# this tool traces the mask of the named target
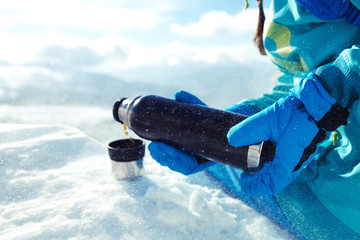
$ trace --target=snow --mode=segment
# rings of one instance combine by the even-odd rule
[[[0,108],[0,239],[210,239],[287,239],[292,238],[287,233],[239,200],[226,195],[215,183],[210,181],[203,172],[187,177],[160,166],[146,153],[144,160],[145,175],[136,181],[118,181],[113,178],[106,146],[109,141],[124,137],[122,126],[113,121],[110,100],[98,99],[98,105],[91,102],[81,104],[74,96],[88,96],[89,99],[98,97],[98,84],[89,83],[82,91],[78,91],[76,82],[60,79],[62,88],[67,90],[67,97],[60,99],[63,93],[42,90],[42,85],[34,86],[38,75],[25,72],[23,77],[18,79],[4,76],[1,81],[3,86],[8,86],[13,91],[3,90],[4,102]],[[39,99],[50,99],[55,98],[59,102],[38,104]],[[101,91],[112,93],[113,84],[106,84]],[[51,76],[61,76],[61,72],[49,70]],[[25,91],[30,89],[41,90],[42,96],[36,96],[37,91]],[[47,81],[51,81],[55,87],[58,80],[48,77]],[[12,85],[7,85],[7,77],[12,80]],[[132,90],[136,92],[136,83]]]
[[[105,146],[76,128],[62,125],[34,124],[0,124],[0,148],[1,176],[0,239],[263,239],[289,239],[287,235],[276,226],[238,200],[228,196],[221,191],[202,174],[188,177],[172,172],[158,165],[147,155],[144,160],[145,175],[136,181],[118,181],[113,178]]]

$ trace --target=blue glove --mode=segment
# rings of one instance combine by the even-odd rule
[[[187,154],[172,147],[166,144],[159,142],[152,142],[148,145],[148,149],[152,158],[157,161],[160,165],[165,166],[169,168],[174,171],[179,172],[185,175],[193,174],[201,171],[210,166],[214,164],[214,162],[206,160],[202,158]],[[203,105],[205,106],[207,105],[195,96],[187,92],[183,91],[180,91],[175,94],[175,100],[180,102]]]
[[[215,163],[211,161],[204,161],[201,163],[198,162],[196,157],[178,150],[166,144],[159,142],[151,142],[148,146],[149,151],[152,158],[157,161],[161,165],[167,167],[173,171],[181,173],[185,175],[190,175],[201,171],[213,165]]]
[[[301,171],[311,162],[318,143],[324,140],[327,131],[333,131],[341,125],[346,125],[349,112],[341,107],[336,102],[326,91],[322,86],[315,75],[311,73],[299,83],[299,85],[290,90],[289,96],[281,99],[274,104],[260,112],[244,120],[230,129],[227,136],[230,144],[237,147],[253,144],[268,140],[276,142],[277,144],[274,158],[272,162],[266,162],[260,171],[254,174],[251,174],[243,172],[240,179],[240,183],[244,192],[252,196],[271,195],[280,191],[296,178]]]
[[[306,9],[314,15],[322,19],[327,20],[333,20],[339,18],[343,18],[347,22],[353,25],[360,27],[360,10],[355,6],[348,0],[296,0],[297,3]]]

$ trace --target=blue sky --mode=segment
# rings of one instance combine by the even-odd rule
[[[253,19],[249,20],[244,17],[236,17],[242,12],[246,15],[254,15],[252,10],[243,11],[245,2],[238,0],[219,1],[215,0],[200,0],[196,1],[186,0],[177,1],[155,0],[150,3],[143,1],[132,1],[128,0],[116,1],[112,0],[100,1],[71,0],[59,1],[37,0],[32,1],[20,0],[0,2],[0,30],[2,39],[6,41],[2,48],[4,54],[0,59],[21,61],[21,55],[15,56],[8,52],[14,48],[23,52],[24,60],[30,52],[38,50],[45,45],[57,44],[64,45],[72,38],[74,43],[82,40],[88,42],[106,38],[116,38],[127,39],[143,47],[153,47],[176,41],[194,45],[209,46],[219,46],[233,44],[249,40],[249,33],[253,28]],[[250,1],[250,8],[256,8],[256,1]]]
[[[252,42],[257,22],[258,12],[255,0],[249,0],[250,8],[244,11],[245,1],[194,0],[154,0],[150,1],[130,0],[65,0],[61,1],[39,0],[14,0],[0,2],[0,38],[2,42],[0,46],[0,63],[25,66],[37,66],[20,73],[39,71],[45,72],[56,69],[102,74],[126,81],[141,81],[167,85],[177,88],[193,90],[201,95],[203,86],[213,86],[214,92],[218,90],[217,84],[225,79],[228,84],[237,85],[240,78],[256,91],[243,91],[257,95],[262,92],[252,79],[259,76],[259,69],[270,79],[271,68],[268,60],[260,56]],[[20,71],[14,70],[12,74],[19,75]],[[264,6],[269,5],[266,0]]]

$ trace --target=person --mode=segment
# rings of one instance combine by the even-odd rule
[[[152,142],[148,147],[151,155],[157,162],[173,170],[188,175],[204,170],[221,184],[230,192],[277,223],[300,239],[360,239],[360,100],[360,0],[271,0],[269,14],[265,17],[261,0],[257,0],[260,9],[258,29],[255,40],[262,54],[268,56],[280,71],[273,91],[256,99],[245,99],[225,110],[248,115],[248,118],[230,129],[227,136],[230,144],[236,147],[248,145],[267,140],[277,142],[275,155],[272,162],[267,162],[255,175],[227,166],[210,162],[198,164],[192,156],[159,142]],[[205,104],[194,96],[181,90],[175,96],[175,100],[197,104]]]

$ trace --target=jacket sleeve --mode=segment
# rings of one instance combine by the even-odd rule
[[[334,62],[321,66],[314,70],[314,71],[322,85],[333,98],[337,100],[338,104],[345,108],[350,108],[354,102],[360,98],[360,45],[356,45],[351,48],[345,49]],[[265,94],[256,99],[246,99],[225,109],[235,112],[244,113],[244,108],[248,109],[250,111],[245,111],[246,116],[250,112],[253,114],[262,110],[274,103],[282,97],[286,97],[293,86],[293,82],[296,82],[306,76],[309,72],[300,72],[295,75],[291,75],[283,73],[277,78],[277,84],[269,94]]]
[[[277,77],[275,86],[270,93],[263,94],[263,95],[255,99],[245,99],[241,101],[236,104],[232,105],[225,109],[226,110],[243,114],[247,115],[251,115],[260,111],[271,105],[280,99],[280,98],[288,96],[289,91],[293,86],[294,78],[300,77],[292,74],[280,73]],[[297,75],[306,76],[306,74],[299,74]],[[245,112],[244,109],[248,109]]]
[[[350,108],[354,102],[360,98],[360,45],[356,45],[349,49],[345,49],[338,57],[334,62],[323,66],[319,67],[315,72],[323,86],[333,98],[335,98],[340,105],[345,108]]]

